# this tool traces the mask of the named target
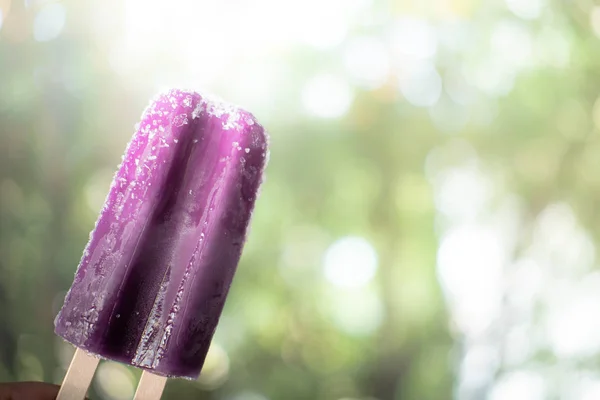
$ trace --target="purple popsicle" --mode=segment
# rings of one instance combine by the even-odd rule
[[[267,159],[267,135],[251,114],[239,108],[190,91],[171,90],[156,97],[145,111],[114,178],[104,206],[93,230],[65,302],[55,321],[55,333],[80,348],[104,358],[129,364],[164,376],[196,379],[199,375],[239,260]]]

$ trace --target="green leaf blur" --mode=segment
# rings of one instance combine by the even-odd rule
[[[61,383],[74,349],[53,334],[53,319],[61,306],[120,157],[149,98],[160,88],[173,85],[207,90],[251,110],[271,134],[270,163],[245,250],[203,372],[198,381],[169,380],[163,399],[286,400],[480,400],[600,399],[600,325],[595,317],[600,303],[597,245],[600,238],[600,89],[600,7],[588,0],[290,1],[262,0],[91,1],[0,0],[0,381],[34,380]],[[102,361],[90,390],[91,399],[130,399],[141,372],[131,367]]]

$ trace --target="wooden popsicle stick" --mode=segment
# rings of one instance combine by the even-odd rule
[[[56,400],[80,400],[84,399],[100,359],[93,356],[78,348],[77,348],[66,374],[58,394]]]
[[[156,375],[151,373],[147,371],[143,371],[141,378],[134,396],[134,400],[158,400],[160,399],[166,383],[167,377]]]

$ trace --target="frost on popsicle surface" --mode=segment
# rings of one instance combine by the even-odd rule
[[[55,321],[57,334],[77,346],[106,358],[145,368],[162,375],[197,378],[218,320],[239,259],[267,157],[267,139],[263,129],[250,114],[232,105],[188,91],[172,90],[156,97],[145,111],[116,174],[77,271],[74,282]]]

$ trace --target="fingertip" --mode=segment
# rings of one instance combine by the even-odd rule
[[[60,387],[57,385],[40,382],[16,382],[14,383],[8,383],[0,384],[0,400],[55,400],[58,394]]]

